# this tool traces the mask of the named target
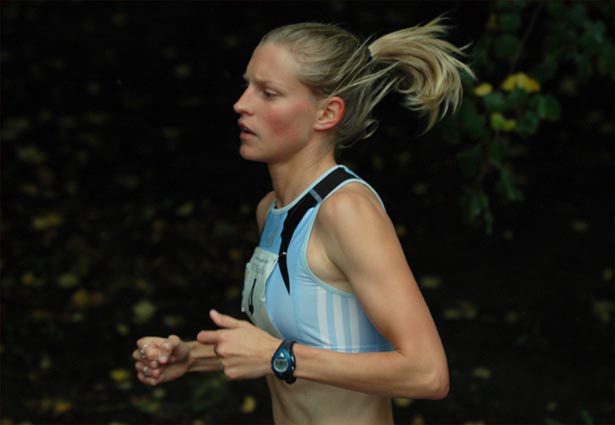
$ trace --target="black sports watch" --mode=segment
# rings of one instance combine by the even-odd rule
[[[274,373],[278,378],[284,381],[289,384],[295,383],[296,379],[293,375],[295,370],[295,357],[293,353],[293,346],[296,341],[288,340],[284,340],[280,345],[274,354],[271,360],[271,366]]]

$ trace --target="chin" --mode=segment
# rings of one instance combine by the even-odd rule
[[[268,162],[265,159],[256,154],[252,151],[247,146],[242,144],[239,149],[239,153],[242,158],[246,160],[251,161],[264,163]]]

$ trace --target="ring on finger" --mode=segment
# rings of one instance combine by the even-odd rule
[[[147,378],[148,376],[149,378],[148,371],[149,370],[148,366],[144,366],[142,370],[143,375]]]
[[[149,344],[144,344],[140,349],[139,351],[141,356],[142,360],[146,360],[147,358],[146,354],[145,353],[145,349],[148,345]]]

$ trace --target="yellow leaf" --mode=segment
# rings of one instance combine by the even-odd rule
[[[22,276],[21,280],[22,284],[28,286],[32,286],[34,283],[36,279],[34,274],[32,272],[28,272],[23,275]]]
[[[396,225],[395,228],[397,234],[399,238],[402,238],[406,236],[408,232],[407,226],[403,224],[398,224],[400,225]]]
[[[60,415],[69,411],[72,407],[72,403],[69,401],[62,399],[55,399],[53,403],[53,411],[55,415]]]
[[[393,401],[393,403],[396,407],[403,408],[410,406],[413,402],[413,400],[412,399],[404,398],[394,398]]]
[[[113,381],[118,382],[122,382],[127,380],[130,378],[131,374],[127,369],[121,368],[116,368],[118,369],[114,369],[110,372],[110,376]]]
[[[137,323],[145,323],[150,320],[155,313],[156,309],[155,305],[149,301],[143,300],[133,306],[134,320]]]
[[[612,300],[597,300],[593,302],[592,310],[594,314],[601,322],[605,323],[609,323],[613,318],[613,312],[614,308]]]
[[[71,305],[72,305],[77,308],[87,308],[89,304],[90,295],[88,291],[85,289],[78,289],[73,295],[71,299]]]
[[[49,214],[43,215],[35,217],[32,222],[32,225],[35,230],[40,230],[40,231],[49,229],[61,225],[63,220],[59,214],[55,213],[51,213]]]
[[[613,269],[611,268],[607,268],[603,270],[602,275],[602,280],[608,282],[610,282],[613,278]]]
[[[441,284],[441,278],[434,276],[422,276],[419,281],[421,286],[428,289],[433,289],[438,288]]]
[[[252,396],[246,396],[243,401],[242,406],[241,404],[240,410],[242,413],[247,414],[252,413],[255,409],[257,405],[256,399]]]
[[[493,86],[489,83],[483,83],[475,87],[473,91],[476,96],[481,97],[485,96],[493,91]]]
[[[502,89],[509,92],[519,88],[527,92],[538,92],[541,88],[539,82],[533,79],[524,73],[510,74],[501,85]]]
[[[492,374],[491,370],[485,367],[476,367],[472,372],[472,376],[477,378],[484,379],[486,380],[491,378]]]
[[[421,415],[417,415],[413,418],[412,425],[425,425],[425,421],[423,417]]]

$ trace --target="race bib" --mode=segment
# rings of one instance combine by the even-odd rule
[[[265,296],[266,283],[277,263],[278,259],[278,255],[260,248],[256,247],[250,261],[246,264],[241,310],[246,313],[254,325],[264,330],[277,337],[280,337],[279,332],[271,322],[265,304],[266,299]]]

